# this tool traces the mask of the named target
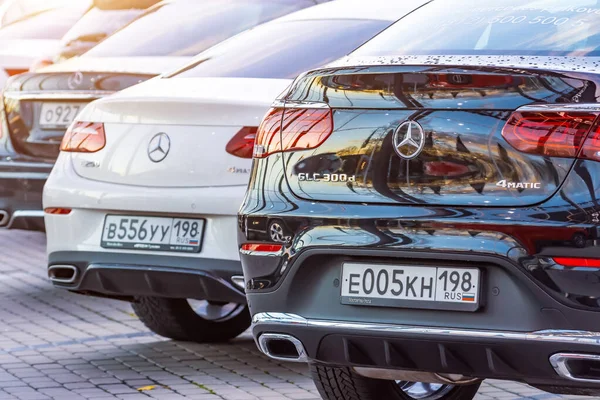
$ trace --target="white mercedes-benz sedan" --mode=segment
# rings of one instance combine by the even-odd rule
[[[48,240],[49,276],[56,287],[90,295],[113,297],[131,301],[138,316],[154,332],[173,339],[196,341],[220,341],[235,337],[250,325],[236,238],[237,212],[247,187],[255,136],[260,134],[259,123],[273,102],[302,71],[326,64],[348,53],[424,2],[420,0],[397,2],[373,0],[367,8],[362,0],[340,0],[307,8],[244,32],[200,54],[189,64],[176,72],[156,78],[90,104],[79,114],[62,141],[60,155],[44,189],[45,220]],[[274,223],[270,232],[274,239],[285,242],[281,227]],[[298,124],[311,124],[309,117]]]

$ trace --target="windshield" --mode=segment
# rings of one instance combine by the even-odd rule
[[[105,57],[124,56],[192,56],[242,31],[261,23],[313,4],[313,1],[275,0],[233,0],[225,2],[221,0],[180,0],[158,7],[108,38],[83,56]]]
[[[170,76],[179,78],[194,77],[242,77],[265,78],[294,78],[301,72],[324,65],[347,54],[390,24],[392,22],[369,20],[305,20],[270,23],[260,26],[239,35],[200,54],[190,65]]]
[[[552,56],[598,56],[600,43],[600,0],[511,0],[482,2],[475,6],[473,2],[468,0],[434,1],[404,18],[354,53],[359,56],[439,54],[460,55],[529,55]]]

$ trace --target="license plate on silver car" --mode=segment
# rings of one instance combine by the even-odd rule
[[[42,129],[56,128],[57,129],[66,129],[75,119],[85,104],[77,103],[45,102],[47,103],[42,103],[39,119],[39,124]]]
[[[159,217],[109,215],[105,219],[101,241],[102,248],[146,250],[180,252],[196,253],[200,251],[204,224],[204,219],[191,219]]]
[[[473,268],[418,266],[357,263],[344,263],[342,269],[341,303],[351,305],[395,307],[467,311],[474,311],[479,308],[480,298],[480,269]]]

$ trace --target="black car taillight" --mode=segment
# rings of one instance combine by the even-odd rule
[[[228,153],[241,158],[252,158],[255,142],[256,136],[258,129],[257,127],[244,127],[226,144],[226,150]]]
[[[333,117],[330,108],[272,108],[265,117],[258,130],[256,144],[254,150],[254,157],[261,158],[277,152],[314,149],[320,146],[331,134],[333,130]]]
[[[600,161],[600,127],[596,121],[600,113],[592,112],[521,112],[517,111],[512,114],[502,131],[502,135],[509,144],[519,151],[530,154],[553,157],[574,158],[578,157]]]

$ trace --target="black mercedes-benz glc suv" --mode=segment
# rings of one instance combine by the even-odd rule
[[[567,5],[557,0],[494,0],[476,8],[461,0],[432,1],[383,32],[350,56],[325,68],[306,72],[276,101],[258,131],[250,184],[239,218],[240,248],[254,335],[262,351],[275,359],[308,361],[318,389],[325,399],[472,399],[484,378],[522,381],[551,392],[600,395],[600,203],[600,13],[597,0],[576,0]]]

